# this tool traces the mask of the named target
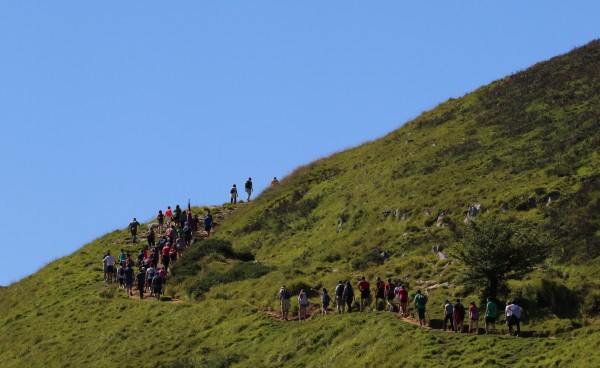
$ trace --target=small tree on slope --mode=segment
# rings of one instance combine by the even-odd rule
[[[522,226],[514,220],[503,222],[487,219],[483,219],[476,222],[471,222],[468,227],[461,232],[453,253],[454,257],[462,262],[463,274],[464,281],[473,285],[481,286],[481,282],[487,282],[486,291],[492,298],[496,298],[499,289],[507,280],[520,278],[525,274],[531,271],[534,266],[542,262],[546,257],[548,248],[538,240],[533,231]]]

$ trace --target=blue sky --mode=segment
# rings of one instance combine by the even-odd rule
[[[133,216],[146,221],[168,205],[185,204],[189,197],[194,205],[225,203],[231,184],[241,185],[251,175],[258,190],[264,188],[273,176],[283,177],[299,165],[382,136],[451,97],[459,97],[483,85],[600,37],[600,1],[376,1],[177,1],[24,1],[0,2],[0,135],[1,223],[3,253],[14,255],[0,274],[0,286],[8,284],[36,271],[49,261],[68,254],[101,235],[127,225]]]

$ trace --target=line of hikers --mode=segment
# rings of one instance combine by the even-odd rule
[[[414,307],[420,325],[425,326],[426,307],[428,300],[427,295],[418,290],[414,296],[410,297],[407,289],[402,283],[396,284],[389,277],[386,284],[378,276],[375,288],[375,311],[380,304],[379,300],[387,305],[389,312],[397,311],[400,318],[415,318],[407,311],[410,300],[414,303]],[[479,309],[474,301],[470,301],[468,310],[461,303],[459,298],[453,304],[447,299],[443,305],[444,318],[443,327],[445,332],[448,326],[450,330],[461,333],[464,331],[464,320],[468,313],[469,322],[468,333],[478,333],[478,323],[480,316]],[[340,280],[333,291],[335,295],[333,300],[339,314],[352,312],[352,306],[355,301],[355,293],[350,281],[344,282]],[[505,310],[506,323],[509,329],[509,334],[519,337],[520,332],[520,323],[524,310],[512,300],[508,300]],[[496,322],[498,315],[497,304],[488,296],[485,311],[485,334],[495,334]],[[371,302],[371,291],[370,284],[363,275],[357,286],[360,295],[359,304],[359,311],[369,310]],[[278,297],[281,307],[281,315],[283,320],[288,320],[291,306],[291,293],[284,285],[279,289]],[[308,304],[308,296],[305,290],[300,290],[298,297],[298,321],[306,320]],[[326,315],[332,300],[325,287],[319,292],[321,304],[321,314]]]
[[[120,287],[124,288],[128,297],[133,295],[134,284],[141,300],[146,292],[158,299],[164,294],[168,273],[176,261],[195,240],[198,233],[200,222],[198,215],[192,215],[191,207],[188,202],[188,210],[182,210],[178,204],[173,211],[169,205],[164,215],[161,209],[156,217],[158,223],[150,224],[145,236],[149,245],[141,247],[135,262],[130,254],[123,249],[116,260],[108,250],[102,258],[105,283],[119,282]],[[204,236],[209,238],[213,225],[213,218],[209,209],[204,218]],[[142,225],[134,218],[128,227],[132,235],[131,243],[136,243],[138,229]],[[154,228],[157,228],[159,239],[157,244]],[[138,272],[134,274],[134,267],[138,267]],[[161,262],[163,267],[158,267]]]

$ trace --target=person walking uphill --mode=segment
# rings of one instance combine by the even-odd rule
[[[298,298],[299,308],[298,313],[299,317],[299,321],[300,323],[303,319],[306,320],[308,303],[308,297],[305,291],[301,290],[299,295]]]
[[[253,191],[253,186],[252,179],[253,178],[249,177],[245,184],[245,191],[247,194],[247,201],[250,201],[250,198]]]
[[[347,281],[344,289],[343,296],[343,300],[345,301],[348,308],[348,313],[352,313],[352,304],[354,300],[354,291],[351,285],[350,281]]]
[[[360,292],[360,312],[363,312],[365,303],[369,304],[368,303],[368,301],[370,297],[370,285],[368,281],[367,282],[364,276],[362,276],[361,280],[358,284],[358,288]]]
[[[204,218],[204,225],[207,236],[208,238],[210,235],[211,229],[213,225],[213,219],[211,214],[209,210]]]
[[[419,322],[420,325],[423,326],[425,325],[425,315],[427,299],[427,298],[428,297],[421,293],[421,290],[418,290],[417,293],[414,298],[415,305],[415,309],[417,310]]]
[[[141,227],[140,223],[135,219],[137,218],[133,218],[133,219],[128,226],[132,235],[132,239],[131,242],[134,243],[136,242],[136,238],[137,232],[139,227]]]
[[[345,309],[345,302],[343,297],[344,289],[344,285],[342,281],[340,280],[334,290],[336,300],[337,310],[338,314],[343,314]]]
[[[233,184],[232,188],[230,190],[230,203],[232,204],[236,204],[237,202],[238,193],[237,189],[236,184]]]
[[[291,307],[291,295],[287,288],[283,285],[280,290],[279,292],[279,296],[281,307],[281,309],[282,319],[287,321],[288,319],[289,311]]]

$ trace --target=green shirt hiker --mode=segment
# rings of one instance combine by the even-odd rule
[[[485,317],[494,317],[494,319],[497,315],[497,308],[496,304],[492,301],[491,300],[487,302],[486,307],[486,312]]]

